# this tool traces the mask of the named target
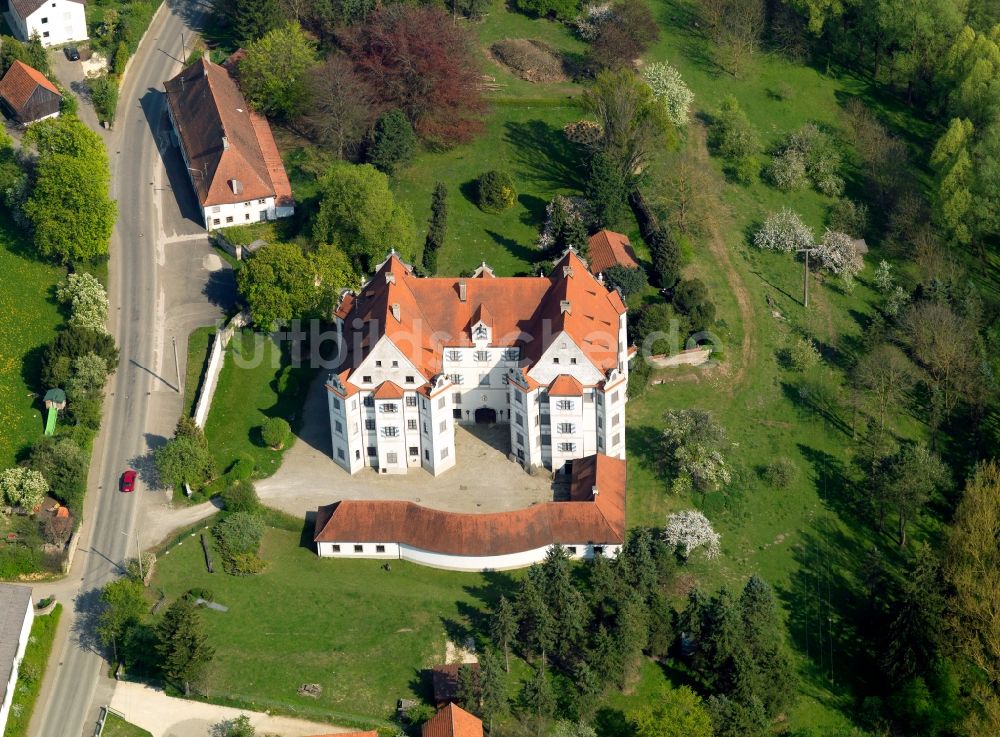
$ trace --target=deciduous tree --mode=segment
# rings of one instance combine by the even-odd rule
[[[355,71],[353,63],[344,55],[336,54],[330,56],[321,64],[310,69],[306,81],[306,94],[309,101],[308,109],[303,113],[302,120],[309,133],[320,145],[334,153],[338,158],[348,158],[356,152],[375,118],[377,111],[374,93],[367,82]]]
[[[666,544],[672,548],[678,549],[682,557],[687,560],[692,552],[701,547],[705,547],[705,557],[711,559],[717,557],[720,552],[720,535],[715,532],[707,518],[700,512],[696,510],[687,510],[668,515],[663,533]]]
[[[7,505],[21,507],[30,513],[42,503],[44,496],[49,492],[49,487],[43,475],[36,470],[23,467],[14,467],[4,470],[0,475],[0,496]]]
[[[711,719],[700,698],[686,685],[676,689],[665,689],[652,700],[652,704],[632,713],[628,720],[635,737],[712,737],[713,733]]]
[[[310,78],[309,72],[317,62],[316,46],[304,33],[298,24],[292,23],[270,31],[261,38],[248,44],[238,66],[238,75],[241,87],[249,103],[257,110],[267,115],[288,120],[298,117],[309,105]]]

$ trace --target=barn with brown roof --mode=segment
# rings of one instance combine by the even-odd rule
[[[290,216],[295,211],[291,187],[269,125],[263,117],[250,109],[228,66],[213,64],[206,54],[165,84],[168,113],[208,230]]]
[[[0,81],[0,101],[4,114],[22,125],[58,116],[62,99],[62,95],[52,82],[45,77],[42,73],[19,60],[15,60]]]
[[[553,544],[564,544],[571,559],[589,559],[599,555],[614,556],[625,540],[626,462],[600,453],[575,461],[571,470],[570,500],[547,502],[508,512],[484,514],[454,513],[397,500],[343,500],[317,509],[314,537],[319,557],[400,559],[444,569],[468,571],[497,570],[523,567],[544,559]]]

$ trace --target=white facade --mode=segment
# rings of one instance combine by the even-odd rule
[[[37,32],[45,47],[87,40],[88,38],[84,4],[70,0],[45,0],[39,8],[25,18],[19,17],[13,3],[9,3],[9,16],[14,34],[22,41],[28,41],[33,33]]]
[[[551,545],[525,551],[501,555],[483,556],[470,556],[454,555],[424,550],[404,544],[388,541],[384,543],[345,543],[317,542],[318,556],[327,558],[384,559],[398,559],[440,569],[471,572],[522,568],[544,560]],[[598,555],[615,557],[620,549],[618,545],[597,546],[587,543],[575,545],[564,545],[571,559],[588,560]]]
[[[28,595],[26,610],[10,612],[5,616],[11,617],[11,622],[21,622],[13,661],[9,678],[5,686],[2,704],[0,708],[0,735],[4,732],[9,714],[17,680],[20,664],[24,656],[34,618],[34,611],[32,599]]]

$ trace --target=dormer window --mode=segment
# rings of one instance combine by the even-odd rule
[[[474,340],[484,340],[488,339],[488,327],[484,324],[481,323],[474,327]]]
[[[240,180],[236,179],[229,180],[229,185],[233,194],[242,194],[243,190],[243,184]]]

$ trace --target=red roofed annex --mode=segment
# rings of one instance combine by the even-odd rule
[[[269,125],[265,119],[250,109],[228,67],[214,64],[205,55],[165,83],[168,113],[208,230],[289,216],[295,211],[291,188]]]
[[[368,466],[382,473],[403,473],[418,466],[437,476],[455,465],[454,423],[508,423],[511,454],[526,471],[541,467],[557,472],[567,470],[570,462],[596,453],[624,459],[624,415],[629,356],[625,306],[618,291],[606,288],[573,249],[559,258],[548,275],[498,278],[485,263],[468,278],[420,277],[393,252],[377,269],[375,275],[357,292],[344,294],[334,316],[342,344],[342,365],[326,382],[334,462],[352,474]]]

